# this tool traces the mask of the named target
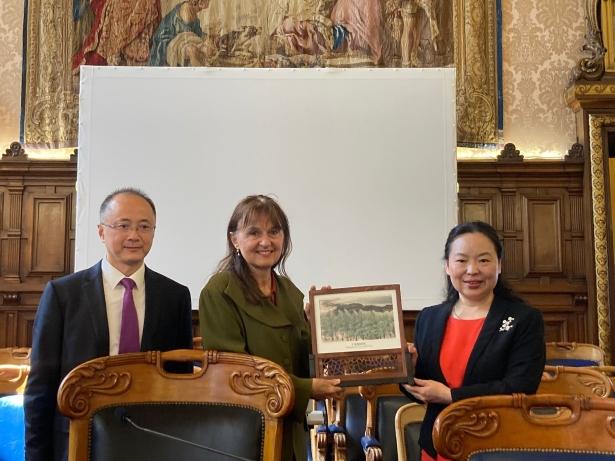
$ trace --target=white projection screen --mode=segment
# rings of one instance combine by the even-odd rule
[[[200,290],[226,252],[226,226],[235,204],[246,195],[260,193],[275,196],[289,217],[293,247],[287,266],[288,275],[306,295],[310,285],[339,287],[400,283],[403,309],[418,309],[442,300],[444,284],[442,253],[446,234],[456,222],[455,99],[455,69],[276,69],[81,67],[81,83],[77,196],[76,269],[84,269],[104,256],[104,247],[97,236],[98,209],[103,197],[116,188],[127,186],[142,188],[157,203],[157,228],[153,247],[146,261],[148,266],[188,286],[196,309]]]

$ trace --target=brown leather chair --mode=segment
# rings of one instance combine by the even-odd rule
[[[413,402],[400,407],[395,416],[395,426],[397,449],[398,461],[420,461],[421,457],[421,450],[418,441],[421,426],[426,410],[426,406]]]
[[[69,447],[68,461],[129,459],[133,460],[170,459],[174,461],[220,460],[222,456],[192,445],[196,444],[253,460],[280,461],[283,419],[291,409],[294,399],[294,391],[289,375],[274,362],[250,355],[212,351],[180,350],[167,352],[150,352],[127,354],[95,359],[78,366],[65,377],[58,392],[58,404],[61,412],[70,418]],[[191,373],[177,374],[165,371],[166,362],[186,362],[190,364],[198,361],[201,367]],[[146,431],[149,429],[181,439],[190,443],[171,440]]]
[[[580,394],[588,397],[607,398],[611,395],[612,390],[612,386],[611,382],[607,376],[599,371],[594,369],[583,367],[547,366],[545,367],[537,393],[544,394]]]
[[[441,455],[452,460],[488,461],[492,460],[523,461],[541,460],[558,461],[603,461],[615,459],[615,427],[612,422],[615,411],[615,400],[591,398],[580,396],[553,394],[538,394],[534,395],[514,394],[508,395],[478,397],[455,402],[444,409],[437,418],[433,431],[434,445]],[[544,411],[545,407],[553,411]]]
[[[597,366],[604,365],[604,352],[597,346],[593,344],[570,342],[546,342],[546,364],[553,366]]]

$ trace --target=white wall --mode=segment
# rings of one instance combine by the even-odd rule
[[[119,186],[141,187],[155,200],[159,212],[154,246],[147,260],[148,266],[189,286],[195,306],[200,290],[225,252],[225,228],[235,203],[248,194],[261,193],[275,195],[289,217],[294,248],[287,265],[291,278],[305,293],[310,285],[352,286],[401,283],[402,307],[412,310],[441,300],[443,292],[442,250],[447,232],[456,222],[455,117],[455,69],[254,69],[83,67],[81,73],[76,258],[77,269],[91,265],[105,254],[97,235],[98,207],[105,195]]]

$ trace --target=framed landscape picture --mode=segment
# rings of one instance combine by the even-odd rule
[[[408,381],[412,374],[411,365],[406,362],[406,344],[403,327],[400,289],[399,285],[380,285],[316,290],[310,291],[312,338],[314,377],[340,378],[343,385],[358,385]]]

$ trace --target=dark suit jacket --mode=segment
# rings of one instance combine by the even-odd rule
[[[56,410],[56,396],[61,380],[76,366],[94,358],[109,355],[109,337],[101,267],[100,262],[87,269],[49,282],[42,295],[34,323],[30,373],[24,397],[26,436],[26,460],[31,461],[66,460],[67,446],[68,420]],[[169,350],[192,347],[191,311],[190,293],[186,287],[145,267],[145,314],[141,345],[141,350]]]
[[[536,393],[545,363],[544,326],[541,311],[519,302],[515,302],[496,297],[490,309],[476,343],[472,351],[467,365],[462,386],[451,390],[452,402],[476,396],[518,393]],[[418,378],[438,381],[446,384],[439,360],[441,346],[447,321],[451,312],[451,304],[442,304],[423,309],[417,318],[415,330],[415,343],[418,353],[415,375]],[[447,406],[442,404],[428,404],[426,413],[421,429],[419,443],[423,449],[435,458],[436,454],[432,439],[432,430],[436,417]],[[415,399],[402,388],[409,397]]]

